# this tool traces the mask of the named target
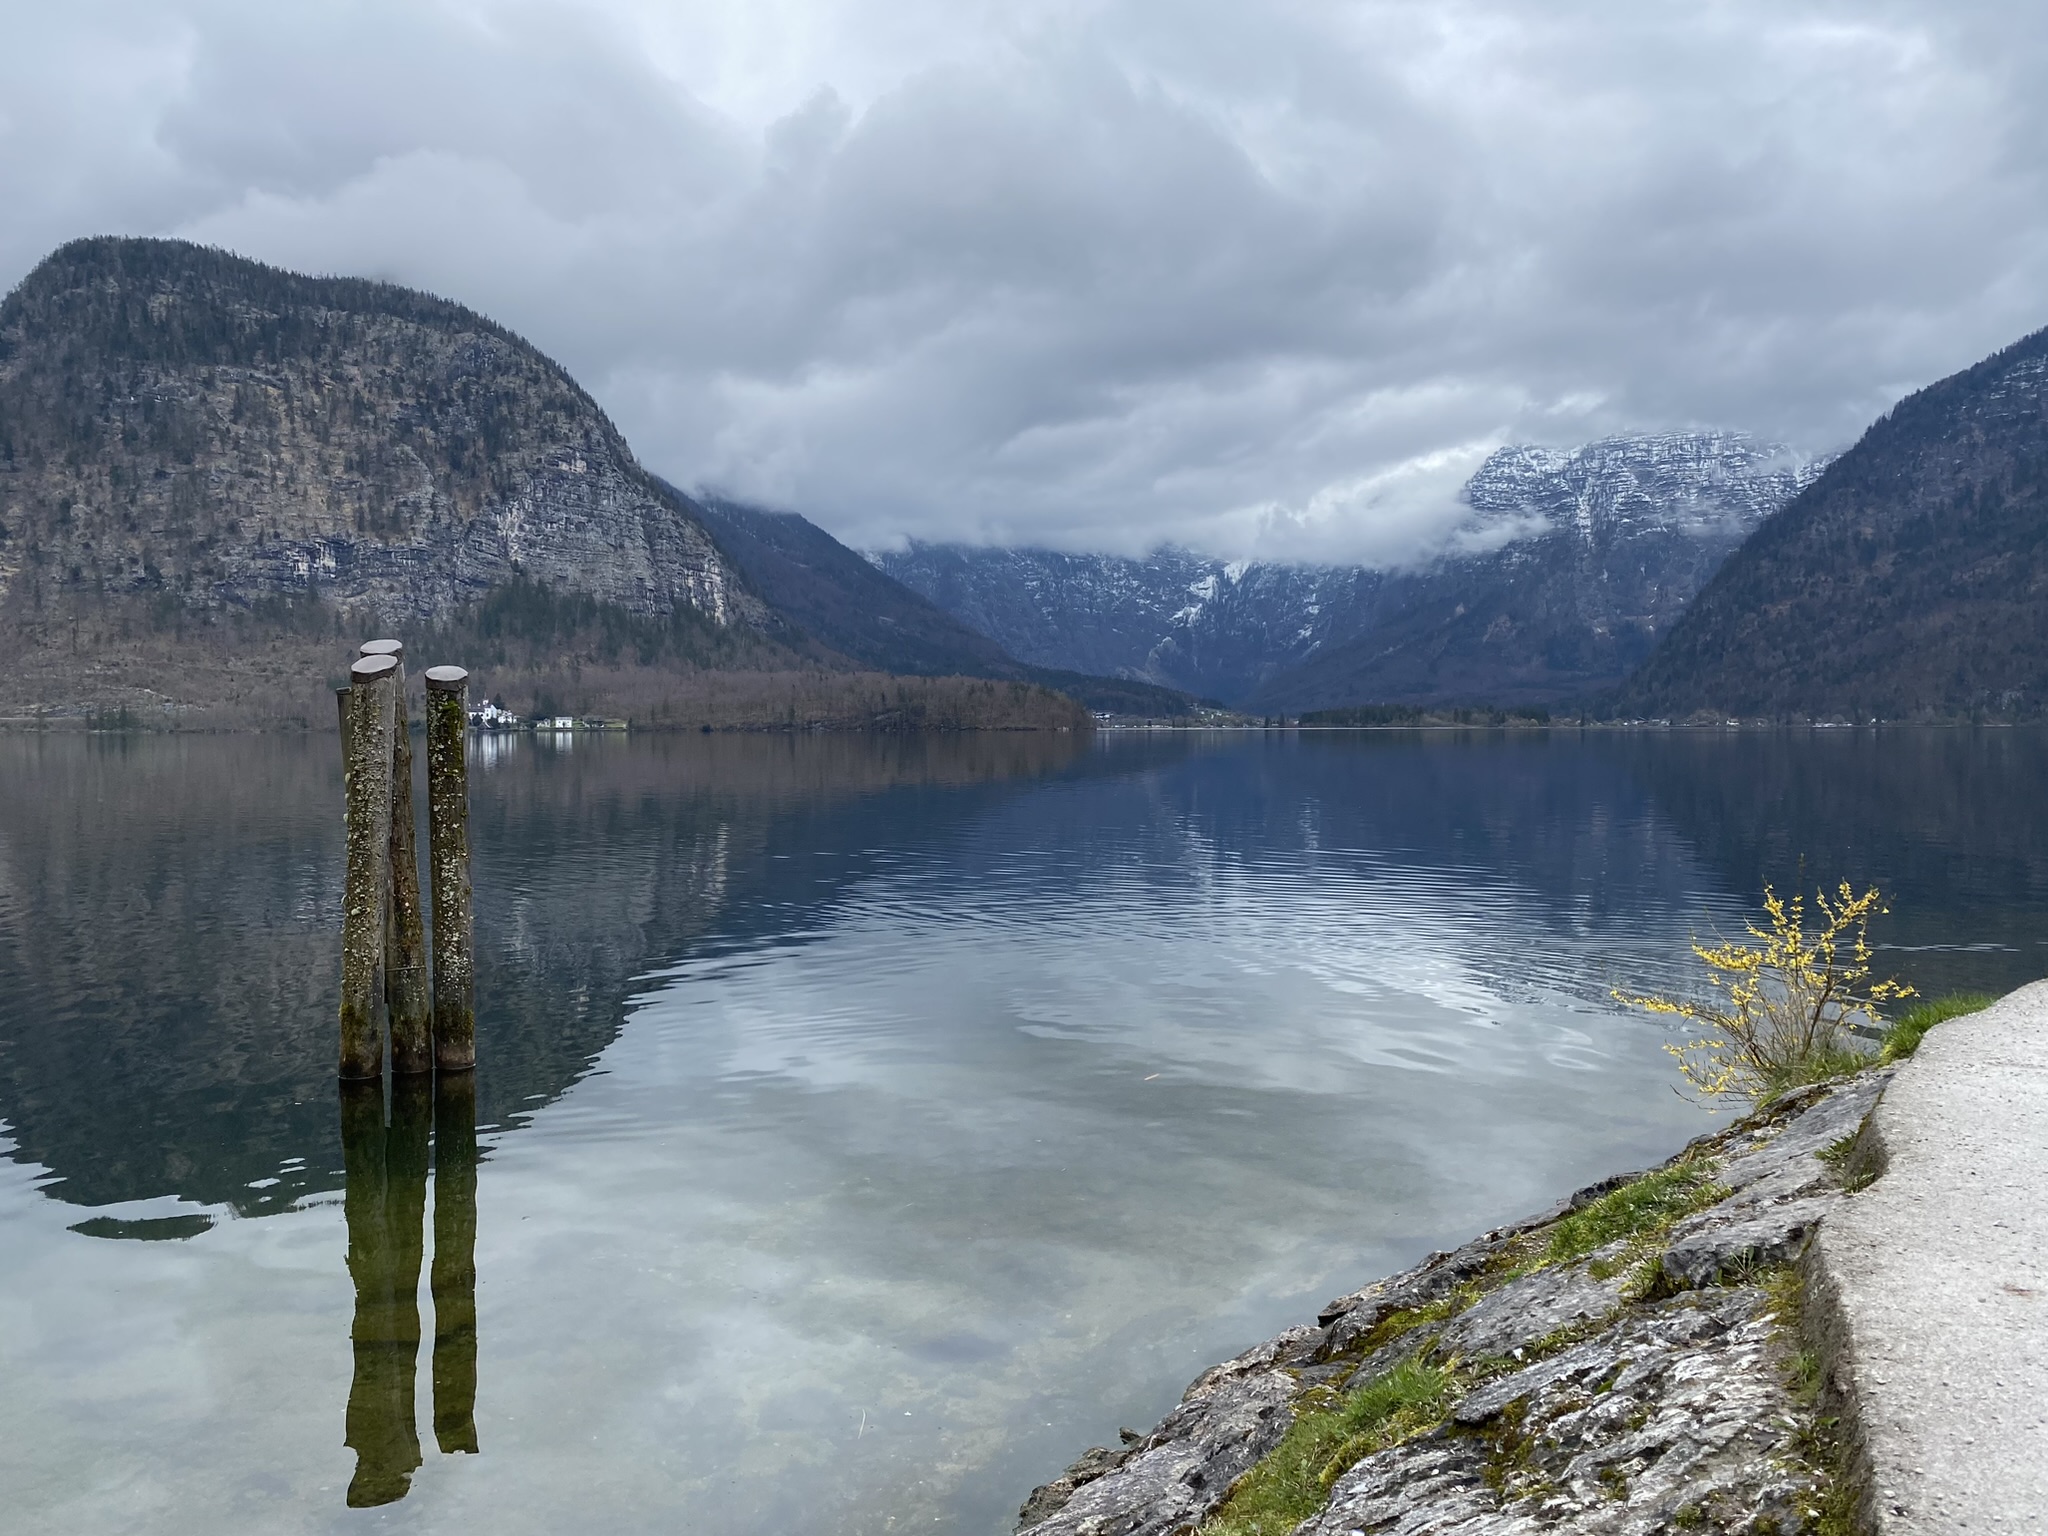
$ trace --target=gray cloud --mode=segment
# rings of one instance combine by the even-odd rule
[[[1920,5],[1758,0],[1669,8],[1623,0],[1057,1],[1005,5],[906,0],[712,0],[684,9],[645,3],[114,3],[44,8],[12,0],[0,73],[0,282],[11,283],[61,239],[99,231],[182,234],[304,269],[382,275],[458,297],[530,336],[591,386],[654,469],[801,509],[853,541],[952,536],[1134,550],[1171,537],[1222,554],[1394,558],[1443,533],[1459,483],[1491,445],[1690,425],[1752,429],[1814,452],[1840,447],[1892,399],[2048,321],[2046,24],[2019,3]]]

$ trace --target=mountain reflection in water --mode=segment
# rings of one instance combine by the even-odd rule
[[[1201,1369],[1307,1316],[1324,1300],[1603,1175],[1668,1155],[1709,1122],[1672,1093],[1661,1028],[1614,1005],[1610,987],[1666,990],[1691,976],[1690,937],[1738,930],[1763,880],[1870,879],[1891,898],[1877,963],[1927,991],[2005,988],[2039,975],[2048,899],[2048,732],[1136,734],[1072,738],[508,737],[480,745],[473,787],[481,1067],[474,1075],[338,1098],[333,1075],[342,817],[333,738],[0,737],[0,1524],[74,1533],[458,1532],[993,1532],[1079,1448],[1156,1419]]]
[[[0,964],[0,1114],[20,1144],[15,1156],[50,1167],[52,1197],[97,1208],[171,1195],[252,1215],[281,1210],[340,1182],[340,1148],[331,1114],[342,852],[339,752],[333,737],[0,737]],[[483,1125],[515,1124],[582,1076],[617,1033],[636,979],[703,940],[739,946],[812,925],[891,843],[930,843],[1087,750],[1069,734],[990,733],[907,737],[604,736],[557,748],[527,734],[481,738],[471,785]],[[92,1217],[97,1235],[185,1237],[208,1226],[207,1216]]]

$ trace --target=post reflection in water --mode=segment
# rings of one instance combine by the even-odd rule
[[[435,1173],[434,1250],[430,1282],[434,1308],[433,1421],[437,1445],[443,1453],[479,1451],[475,1419],[477,1345],[475,1260],[477,1160],[475,1074],[468,1071],[439,1075],[435,1095]]]
[[[422,1331],[418,1294],[422,1261],[430,1136],[435,1130],[435,1250],[431,1279],[435,1316],[433,1371],[435,1434],[442,1452],[478,1450],[474,1419],[476,1367],[475,1262],[476,1113],[474,1075],[462,1072],[440,1078],[404,1077],[392,1081],[388,1127],[382,1082],[341,1084],[348,1264],[356,1295],[352,1337],[354,1368],[345,1421],[345,1443],[358,1457],[345,1500],[350,1507],[376,1507],[404,1498],[422,1458],[415,1414],[417,1364]]]

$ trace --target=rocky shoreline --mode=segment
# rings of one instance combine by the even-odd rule
[[[1200,1530],[1239,1536],[1353,1536],[1498,1536],[1526,1532],[1721,1532],[1765,1536],[1832,1526],[1847,1497],[1836,1475],[1839,1454],[1800,1327],[1800,1260],[1821,1220],[1858,1184],[1851,1144],[1892,1074],[1887,1068],[1796,1092],[1722,1132],[1696,1141],[1660,1169],[1598,1182],[1543,1212],[1327,1304],[1313,1324],[1294,1328],[1201,1375],[1162,1422],[1118,1448],[1096,1447],[1026,1500],[1017,1528],[1034,1536],[1170,1536]],[[1436,1394],[1375,1424],[1359,1419],[1361,1402],[1417,1381]]]

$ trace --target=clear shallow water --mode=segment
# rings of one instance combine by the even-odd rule
[[[428,1174],[430,1104],[343,1106],[331,1079],[340,792],[331,740],[0,738],[0,1272],[0,1496],[23,1530],[1004,1531],[1022,1495],[1086,1445],[1153,1421],[1200,1368],[1309,1314],[1318,1302],[1602,1174],[1666,1155],[1707,1122],[1671,1092],[1660,1031],[1610,1004],[1608,987],[1670,981],[1691,932],[1734,925],[1760,878],[1849,871],[1895,893],[1881,960],[1928,988],[2009,986],[2038,975],[2048,884],[2047,740],[2015,731],[1784,735],[1434,735],[886,741],[693,738],[496,743],[475,787],[480,982],[479,1163],[461,1156],[463,1104],[442,1105],[441,1167]],[[436,1423],[463,1443],[465,1297],[474,1295],[474,1455],[437,1449]]]

